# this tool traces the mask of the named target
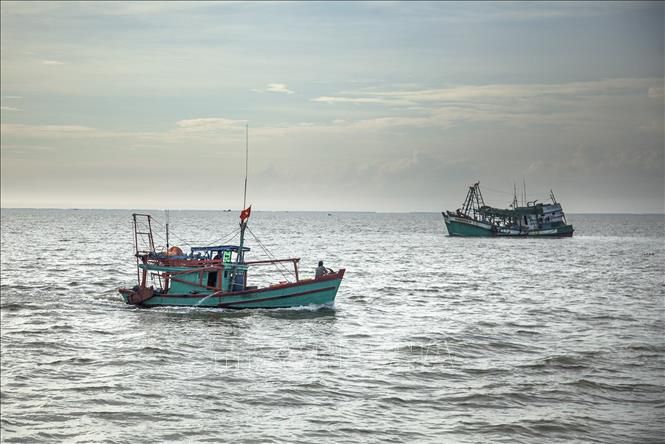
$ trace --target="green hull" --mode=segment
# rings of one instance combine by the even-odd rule
[[[447,230],[450,236],[468,237],[571,237],[574,231],[573,226],[567,223],[562,206],[556,201],[553,192],[549,192],[552,203],[537,203],[537,200],[525,202],[520,206],[517,201],[516,190],[513,202],[508,209],[497,208],[485,205],[479,186],[479,181],[470,187],[462,207],[453,212],[449,211],[442,213]],[[525,193],[522,200],[526,201]]]
[[[446,227],[450,236],[471,237],[489,237],[494,235],[490,228],[486,228],[469,224],[445,220]]]
[[[214,308],[248,309],[253,308],[283,308],[314,305],[332,305],[334,301],[345,270],[341,270],[336,274],[313,280],[306,280],[259,289],[234,292],[199,294],[156,294],[137,305],[145,307],[168,306]],[[120,292],[126,304],[131,304],[130,300],[133,290],[121,289]]]
[[[491,225],[480,222],[474,220],[453,218],[443,213],[445,225],[450,236],[461,237],[552,237],[556,238],[561,237],[572,237],[574,230],[572,225],[564,225],[549,229],[535,229],[523,231],[504,229],[497,229]]]

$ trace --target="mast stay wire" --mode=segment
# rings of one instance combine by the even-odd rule
[[[290,275],[295,279],[295,274],[286,267],[280,262],[274,262],[273,264],[287,281],[289,280],[285,272]],[[256,236],[247,225],[247,228],[254,239],[257,242],[264,252],[270,259],[275,260],[277,259],[263,244]]]
[[[230,240],[236,237],[240,230],[240,228],[237,228],[232,231],[226,235],[218,239],[207,244],[206,246],[210,246],[215,245],[215,244],[220,242],[225,243]]]
[[[248,124],[245,125],[245,139],[246,143],[245,150],[245,176],[244,181],[243,204],[243,212],[247,207],[247,194],[249,150],[248,135]],[[277,260],[275,256],[268,250],[248,226],[247,221],[241,223],[241,239],[240,243],[242,249],[242,244],[244,229],[247,229],[269,259],[273,260]],[[287,274],[292,275],[297,281],[295,273],[290,271],[280,262],[273,262],[273,264],[286,280],[289,281]],[[242,250],[238,252],[239,256],[242,255]]]
[[[513,195],[513,192],[509,192],[500,190],[498,190],[482,185],[482,187],[483,191],[487,190],[498,193],[510,195]]]

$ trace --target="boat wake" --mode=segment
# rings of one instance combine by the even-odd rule
[[[335,310],[334,303],[327,304],[311,304],[300,306],[279,308],[269,309],[262,309],[268,311],[276,311],[309,311],[311,312],[328,309],[329,310]]]

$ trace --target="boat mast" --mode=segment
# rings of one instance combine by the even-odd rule
[[[517,200],[516,189],[516,185],[514,181],[514,194],[512,202],[510,206],[513,208],[517,208]]]
[[[526,206],[527,205],[527,201],[526,186],[525,178],[523,176],[523,191],[522,206]]]
[[[169,210],[165,210],[165,216],[166,222],[165,226],[166,230],[166,249],[168,252],[169,248]]]
[[[237,263],[241,263],[243,260],[244,252],[243,254],[244,235],[247,224],[247,219],[243,220],[241,218],[240,226],[241,230],[240,235],[239,249],[237,255]],[[246,124],[246,151],[245,168],[244,191],[243,204],[242,211],[244,211],[246,207],[246,194],[247,190],[248,170],[248,124]]]
[[[248,171],[248,124],[246,124],[246,149],[245,170],[244,191],[243,205],[243,209],[247,208],[246,207],[246,199]]]

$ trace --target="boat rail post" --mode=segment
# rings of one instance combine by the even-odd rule
[[[299,280],[298,263],[298,259],[293,259],[293,261],[295,273],[296,282],[300,281]]]
[[[151,223],[151,219],[152,219],[150,215],[147,215],[148,231],[147,236],[148,234],[148,239],[150,252],[155,253],[155,249],[153,236]]]
[[[137,219],[135,214],[136,213],[132,214],[133,218],[134,234],[135,256],[136,260],[137,284],[137,285],[141,286],[141,278],[139,266],[138,245]]]
[[[219,266],[218,264],[218,269],[217,274],[218,272],[216,285],[217,291],[222,291],[223,289],[223,282],[224,266],[223,261]]]
[[[164,287],[162,288],[163,292],[168,292],[169,288],[170,278],[170,274],[166,272],[160,274],[164,281]]]

